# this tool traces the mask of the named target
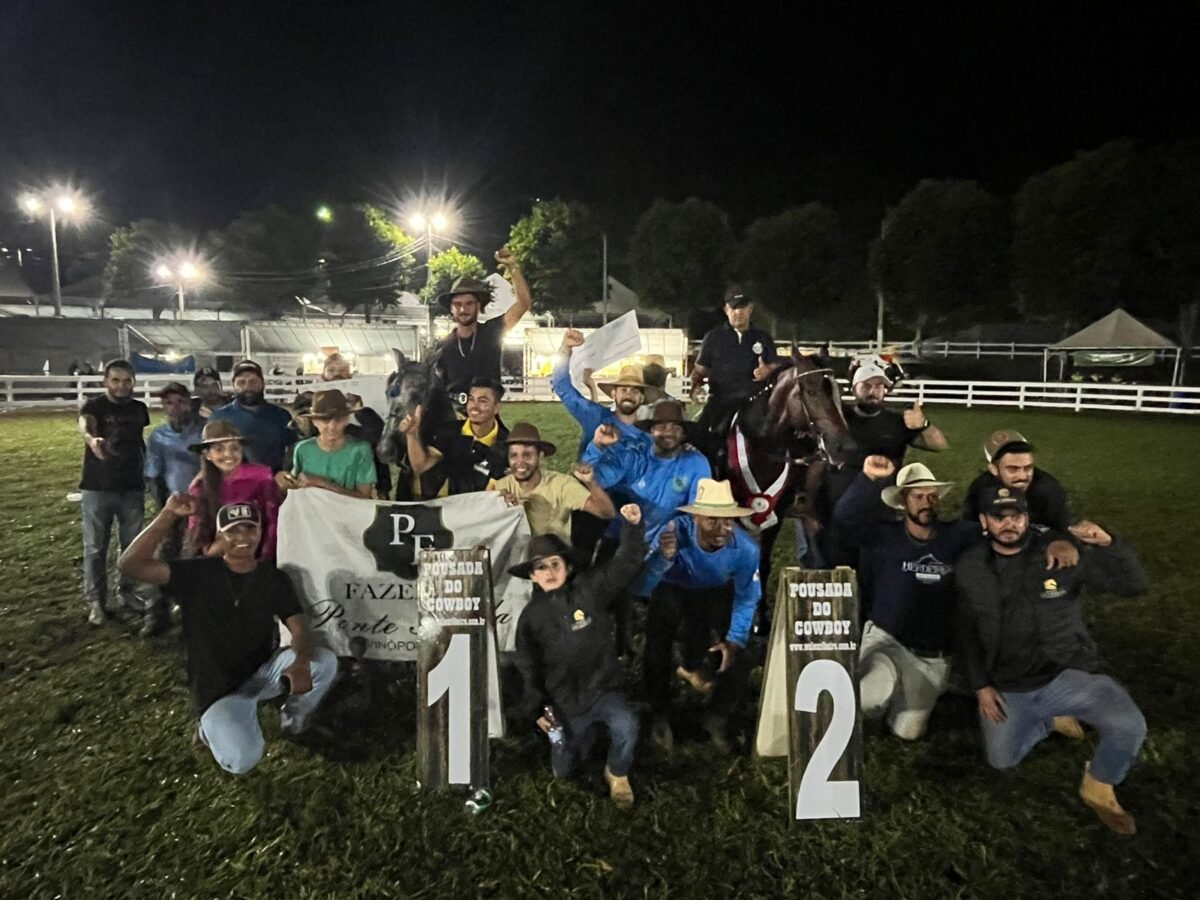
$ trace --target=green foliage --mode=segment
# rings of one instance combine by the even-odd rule
[[[780,319],[794,324],[820,317],[839,300],[845,288],[846,268],[844,241],[836,212],[824,204],[813,202],[802,207],[789,209],[774,216],[757,219],[748,228],[741,248],[737,271],[745,289],[755,301]]]
[[[555,199],[535,203],[530,213],[512,226],[507,246],[517,259],[540,308],[567,312],[589,308],[600,298],[602,267],[601,230],[590,210],[582,204]]]
[[[108,258],[101,277],[101,294],[106,306],[128,305],[137,306],[151,305],[155,319],[176,302],[171,286],[159,284],[153,277],[152,270],[157,260],[181,250],[200,252],[195,239],[177,227],[151,219],[144,219],[116,229],[109,237]]]
[[[722,303],[726,284],[726,276],[734,248],[734,239],[725,213],[717,205],[692,197],[679,204],[658,199],[639,219],[631,244],[630,259],[635,290],[643,302],[672,314],[681,314],[718,306]]]
[[[412,238],[388,219],[383,212],[368,204],[334,206],[332,221],[322,230],[321,251],[325,301],[345,312],[360,308],[369,322],[372,310],[393,304],[402,291],[415,289],[419,280]]]
[[[918,340],[928,328],[973,321],[981,314],[997,319],[1004,315],[1009,306],[1005,264],[1009,239],[1006,205],[974,182],[953,180],[923,180],[885,215],[881,237],[872,244],[869,265],[872,281],[884,295],[886,308],[892,317],[914,329]]]
[[[296,297],[313,298],[321,286],[318,265],[321,225],[310,215],[302,215],[277,205],[242,213],[215,237],[216,250],[214,264],[218,282],[228,295],[231,308],[273,316],[299,311]]]
[[[1088,323],[1126,302],[1125,292],[1134,266],[1133,237],[1137,229],[1139,199],[1136,192],[1137,160],[1134,143],[1116,140],[1092,151],[1078,153],[1075,158],[1028,179],[1013,199],[1012,282],[1024,312],[1047,311],[1077,326]]]
[[[420,290],[420,294],[427,303],[432,302],[440,294],[450,289],[455,280],[463,276],[472,280],[480,281],[487,277],[487,271],[482,260],[475,256],[462,251],[456,246],[452,246],[446,250],[434,255],[430,263],[431,278],[428,284]]]
[[[188,748],[193,730],[178,630],[152,641],[139,640],[132,616],[99,629],[86,625],[79,581],[79,506],[60,499],[78,476],[80,446],[71,415],[11,414],[0,425],[0,560],[0,662],[0,897],[406,897],[617,897],[640,896],[996,898],[1193,897],[1199,870],[1193,844],[1200,803],[1193,779],[1200,766],[1200,665],[1189,508],[1178,500],[1194,489],[1191,469],[1170,462],[1191,457],[1197,424],[1173,417],[940,408],[927,410],[953,443],[947,453],[913,455],[962,485],[980,468],[979,440],[997,427],[1014,427],[1038,441],[1040,465],[1064,478],[1079,513],[1099,520],[1135,545],[1151,576],[1152,595],[1131,601],[1095,596],[1087,601],[1089,624],[1112,674],[1126,684],[1149,721],[1149,738],[1119,797],[1138,818],[1139,837],[1115,839],[1078,800],[1074,790],[1096,743],[1048,738],[1015,770],[998,773],[984,764],[971,697],[944,696],[925,739],[911,743],[875,735],[865,740],[863,819],[789,824],[784,761],[718,755],[708,744],[682,739],[671,756],[640,751],[631,776],[639,799],[631,812],[618,811],[601,793],[597,758],[575,782],[552,779],[546,740],[521,727],[492,745],[494,806],[477,819],[463,814],[463,792],[424,793],[415,788],[415,684],[408,664],[383,672],[372,695],[347,670],[316,721],[331,734],[295,745],[279,738],[275,709],[261,707],[268,753],[254,773],[234,779]],[[576,446],[580,430],[558,404],[508,403],[505,419],[530,421],[561,448]],[[561,452],[547,462],[562,471],[574,454]],[[791,541],[783,534],[775,562],[784,563]],[[687,715],[699,714],[695,699],[679,695]]]

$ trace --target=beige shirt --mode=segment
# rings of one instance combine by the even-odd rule
[[[511,492],[524,506],[533,536],[544,534],[555,534],[570,544],[571,538],[571,513],[584,507],[590,496],[588,489],[571,475],[543,469],[540,483],[531,491],[526,491],[521,483],[510,474],[494,482],[494,490]]]

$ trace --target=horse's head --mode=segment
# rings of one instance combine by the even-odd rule
[[[380,459],[389,464],[400,464],[405,455],[406,443],[398,433],[399,423],[419,406],[423,406],[422,437],[427,444],[438,423],[452,414],[441,385],[441,377],[437,367],[438,355],[434,354],[421,361],[408,359],[402,351],[393,349],[396,370],[388,377],[387,388],[389,408],[383,435],[378,448]]]
[[[787,434],[801,442],[806,438],[815,444],[819,453],[835,464],[841,464],[844,445],[849,434],[842,408],[840,388],[831,370],[819,367],[812,357],[801,356],[793,345],[792,352],[792,364],[781,371],[775,381],[768,400],[768,414],[773,430],[778,434]]]

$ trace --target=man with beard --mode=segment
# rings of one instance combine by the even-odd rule
[[[107,620],[108,554],[113,518],[117,520],[121,548],[127,548],[141,529],[144,521],[144,429],[150,422],[146,405],[132,397],[135,377],[132,365],[124,360],[114,360],[104,367],[104,395],[90,399],[82,406],[77,424],[85,444],[80,485],[83,540],[83,583],[89,623],[100,626]],[[134,593],[133,583],[123,580],[120,591],[123,600],[128,604]]]
[[[712,329],[705,335],[691,375],[691,398],[695,400],[701,384],[707,377],[709,385],[708,401],[698,420],[699,428],[704,435],[714,431],[716,437],[723,440],[733,413],[785,364],[778,357],[773,338],[764,331],[750,327],[754,306],[752,300],[738,286],[731,286],[726,292],[724,311],[728,321]]]
[[[480,324],[479,315],[492,299],[492,288],[485,282],[477,282],[464,277],[457,278],[450,290],[438,296],[438,302],[454,321],[454,329],[441,346],[438,365],[442,373],[445,389],[456,409],[462,408],[474,379],[483,378],[499,383],[501,379],[501,360],[504,334],[512,328],[532,306],[532,296],[527,282],[511,252],[507,248],[496,251],[495,260],[511,277],[516,301],[505,313]]]
[[[994,431],[985,441],[983,446],[987,467],[970,485],[964,505],[963,519],[975,523],[982,511],[981,504],[984,493],[990,488],[1001,486],[1024,493],[1031,523],[1065,531],[1071,522],[1067,494],[1060,482],[1049,473],[1035,467],[1034,449],[1022,434],[1012,429]]]
[[[839,534],[832,512],[869,455],[882,455],[890,459],[895,469],[901,468],[908,446],[936,452],[948,449],[948,442],[940,429],[930,423],[918,401],[902,413],[884,408],[884,403],[892,383],[882,368],[872,363],[856,368],[851,379],[855,402],[842,408],[851,438],[844,466],[839,470],[820,463],[810,467],[806,487],[807,500],[803,523],[811,542],[815,536],[822,560],[830,566],[855,564],[854,551]]]
[[[196,411],[201,418],[208,419],[215,411],[231,402],[234,398],[223,389],[219,373],[214,367],[204,367],[197,370],[193,379],[193,388],[199,401]]]
[[[492,481],[502,478],[508,466],[505,442],[510,432],[499,419],[501,400],[504,390],[500,383],[483,377],[476,377],[469,387],[466,403],[466,419],[451,432],[434,435],[431,446],[426,446],[421,440],[421,418],[424,410],[419,406],[399,423],[398,430],[406,436],[408,460],[417,481],[413,496],[418,499],[429,499],[485,490]]]
[[[693,502],[677,509],[686,515],[671,519],[654,542],[639,593],[652,594],[648,613],[643,671],[645,695],[655,714],[652,736],[656,744],[668,752],[673,747],[673,731],[669,720],[671,648],[682,623],[684,631],[683,663],[675,673],[699,692],[712,694],[702,725],[717,746],[726,749],[727,720],[745,693],[752,664],[745,649],[761,593],[759,544],[736,521],[752,514],[750,510],[736,506],[729,482],[700,478]],[[704,671],[706,653],[721,655],[714,678]]]
[[[190,446],[202,440],[202,421],[195,411],[190,393],[183,383],[169,382],[159,394],[168,422],[155,428],[148,439],[144,470],[147,489],[161,510],[170,494],[186,493],[200,469],[198,458]],[[165,630],[169,624],[166,598],[159,595],[146,609],[141,635],[148,638]],[[163,544],[162,557],[167,560],[177,559],[181,554],[186,523],[181,520],[175,523]]]
[[[296,435],[289,426],[292,420],[290,413],[285,409],[266,402],[264,398],[265,380],[260,364],[248,359],[237,363],[233,371],[234,401],[212,413],[210,421],[226,420],[232,423],[245,440],[245,456],[249,462],[266,465],[276,472],[282,469],[286,453],[295,441]]]
[[[542,439],[536,426],[522,421],[513,427],[506,440],[510,474],[488,485],[488,489],[501,492],[510,505],[524,507],[530,526],[532,536],[552,534],[569,544],[571,538],[571,515],[573,511],[582,511],[601,519],[610,520],[615,517],[615,508],[607,493],[595,483],[591,466],[576,464],[572,476],[542,468],[543,459],[555,455],[556,445]]]
[[[954,570],[961,553],[980,541],[978,525],[961,521],[943,521],[936,518],[940,500],[953,484],[936,480],[925,464],[913,463],[900,470],[893,485],[884,486],[895,471],[894,462],[884,455],[871,455],[863,462],[862,471],[839,501],[834,513],[837,525],[850,545],[861,551],[858,569],[865,621],[860,649],[860,700],[863,716],[869,719],[885,718],[890,731],[904,740],[917,740],[924,734],[937,699],[945,691],[949,677],[955,602]],[[1077,554],[1068,542],[1053,544],[1054,556],[1047,561],[1048,568],[1073,564]],[[880,502],[904,515],[901,520],[879,518]]]
[[[958,625],[960,649],[970,687],[976,691],[986,758],[996,769],[1016,766],[1040,741],[1054,731],[1081,738],[1078,720],[1093,726],[1100,736],[1095,755],[1085,768],[1079,792],[1082,799],[1110,829],[1123,835],[1136,832],[1135,819],[1120,806],[1114,791],[1136,759],[1146,733],[1146,721],[1127,691],[1115,679],[1100,673],[1099,651],[1087,631],[1080,596],[1085,586],[1129,598],[1147,590],[1147,578],[1131,547],[1092,522],[1080,522],[1069,529],[1084,546],[1079,566],[1063,572],[1047,573],[1041,563],[1046,537],[1031,531],[1025,495],[1003,486],[991,486],[982,495],[979,521],[988,539],[963,555],[958,568]]]

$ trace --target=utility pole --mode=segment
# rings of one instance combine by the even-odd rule
[[[602,231],[602,306],[603,324],[607,324],[608,320],[608,311],[609,289],[607,277],[607,233]]]

